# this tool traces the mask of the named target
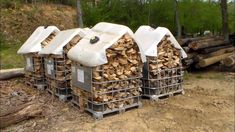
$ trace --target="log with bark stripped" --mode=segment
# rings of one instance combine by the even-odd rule
[[[225,53],[227,54],[218,55],[220,56],[215,56],[208,58],[199,60],[199,63],[195,66],[198,68],[202,68],[216,63],[229,56],[233,54],[234,53]]]
[[[222,64],[228,67],[235,66],[235,52],[233,55],[229,56],[222,60],[221,61]]]

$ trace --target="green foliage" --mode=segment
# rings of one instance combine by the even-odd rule
[[[230,2],[232,3],[228,4],[228,13],[229,17],[228,15],[229,19],[229,28],[230,32],[235,32],[235,1],[234,3]]]
[[[19,67],[23,67],[24,64],[23,57],[19,55],[17,55],[16,51],[20,48],[21,44],[20,42],[16,41],[7,41],[4,36],[0,33],[0,61],[1,59],[0,64],[0,69],[5,69]]]
[[[15,8],[19,7],[19,6],[21,3],[21,1],[19,0],[1,0],[0,3],[0,8]]]
[[[105,21],[118,23],[128,25],[131,29],[135,30],[141,25],[147,24],[155,27],[159,26],[163,26],[169,28],[174,34],[176,31],[176,26],[174,18],[174,5],[173,0],[147,0],[141,3],[140,0],[101,0],[101,2],[96,5],[92,4],[92,2],[88,2],[82,1],[83,12],[84,22],[87,26],[92,26],[101,21]],[[200,0],[182,0],[179,2],[179,6],[180,18],[181,26],[184,26],[185,32],[193,34],[194,33],[202,32],[206,30],[209,30],[215,33],[219,33],[221,30],[221,15],[220,6],[218,2],[214,2],[210,3],[208,1]],[[230,31],[233,32],[235,31],[234,3],[230,3],[228,6],[229,10],[229,23]]]

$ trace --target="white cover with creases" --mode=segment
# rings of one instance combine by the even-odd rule
[[[72,29],[61,31],[60,31],[50,43],[50,44],[43,48],[39,53],[39,54],[44,55],[51,54],[58,55],[62,55],[63,53],[63,47],[67,44],[77,35],[78,35],[82,38],[87,34],[85,33],[89,31],[89,29],[87,28],[83,29],[79,28],[74,28],[76,29]]]
[[[68,53],[68,57],[72,60],[76,61],[86,66],[92,67],[102,65],[108,62],[107,60],[106,53],[106,49],[110,47],[122,37],[123,35],[128,34],[132,37],[133,37],[133,32],[127,27],[122,25],[109,23],[103,22],[96,24],[78,44],[72,48],[71,49]],[[94,38],[96,35],[99,39],[99,41],[94,44],[90,44],[90,39]],[[144,53],[143,55],[143,50],[138,46],[140,49],[140,53],[142,61],[145,62],[146,60]]]
[[[53,32],[57,33],[56,34],[60,31],[57,27],[53,26],[49,26],[46,28],[43,26],[41,26],[37,28],[27,40],[21,47],[17,52],[19,54],[25,54],[30,53],[37,52],[41,51],[42,48],[41,43],[42,42]]]
[[[168,40],[173,44],[175,48],[180,49],[181,51],[182,58],[186,58],[187,56],[187,55],[170,31],[167,28],[163,27],[159,27],[155,29],[154,29],[149,26],[140,26],[136,32],[135,31],[134,37],[135,41],[141,46],[143,50],[145,55],[147,56],[151,56],[156,57],[157,55],[157,50],[156,46],[158,46],[159,42],[162,40],[165,35],[169,35]]]

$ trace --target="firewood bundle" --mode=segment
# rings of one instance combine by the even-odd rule
[[[63,49],[65,54],[67,54],[70,49],[78,43],[81,39],[82,38],[78,35],[76,35],[69,43],[65,45]]]
[[[135,97],[139,97],[142,84],[140,78],[142,75],[142,67],[143,65],[140,56],[138,47],[134,40],[128,35],[125,35],[119,39],[116,43],[106,50],[106,54],[108,62],[106,64],[92,68],[92,92],[87,92],[79,88],[73,88],[73,92],[78,95],[82,98],[84,98],[80,100],[80,105],[89,105],[87,101],[88,99],[94,104],[100,105],[101,103],[105,103],[105,109],[121,108],[127,105],[130,105],[136,102]]]
[[[181,62],[180,61],[180,53],[179,49],[175,48],[173,44],[168,40],[166,35],[159,44],[157,48],[158,53],[157,57],[147,57],[149,64],[149,66],[150,78],[154,78],[160,71],[166,69],[170,69],[174,68],[179,67]]]
[[[42,43],[41,41],[42,48],[49,44],[52,39],[56,36],[56,33],[55,32],[51,33]]]
[[[130,36],[126,35],[125,35],[120,39],[112,46],[108,49],[107,50],[106,54],[108,59],[108,63],[101,66],[95,67],[93,69],[93,81],[98,82],[102,81],[119,80],[127,79],[133,77],[137,77],[141,76],[141,70],[142,64],[140,56],[138,47]]]
[[[39,80],[43,80],[42,78],[44,77],[44,63],[43,58],[36,53],[32,53],[25,56],[28,57],[32,57],[32,61],[33,61],[32,63],[33,71],[27,71],[25,72],[26,80],[26,81],[32,83],[30,84],[35,84],[36,82],[35,78],[38,78]],[[56,33],[54,32],[52,33],[42,42],[41,43],[42,48],[49,44],[52,39],[54,38]],[[39,79],[40,77],[41,79]]]
[[[29,57],[32,58],[32,71],[27,71],[26,69],[25,73],[27,77],[28,74],[28,77],[33,77],[31,76],[36,77],[40,78],[38,77],[43,77],[43,61],[42,57],[41,57],[35,53],[31,53],[33,54],[29,54],[25,57]]]
[[[60,81],[67,80],[65,79],[70,79],[70,75],[71,63],[72,62],[67,56],[68,51],[80,41],[81,37],[78,35],[76,36],[67,44],[63,47],[64,54],[62,55],[50,55],[45,58],[48,60],[53,60],[55,65],[54,64],[54,69],[52,70],[55,70],[55,79],[59,80]]]

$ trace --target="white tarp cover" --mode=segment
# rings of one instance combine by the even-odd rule
[[[62,31],[58,33],[55,37],[50,43],[50,44],[43,48],[39,53],[40,54],[44,55],[48,54],[61,55],[63,54],[63,47],[67,44],[77,35],[81,36],[79,37],[84,37],[87,31],[88,33],[89,29],[87,28],[83,29],[79,28],[74,28],[76,29],[71,29]]]
[[[43,26],[39,26],[41,27],[38,27],[26,41],[17,52],[19,54],[25,54],[30,53],[37,52],[41,51],[42,47],[41,46],[41,42],[42,42],[53,32],[58,33],[60,31],[57,27],[53,26],[49,26],[46,28]]]
[[[157,55],[157,50],[156,46],[158,46],[159,42],[162,40],[165,35],[169,35],[170,37],[167,39],[173,44],[175,48],[180,49],[181,51],[182,58],[186,58],[188,56],[179,44],[172,34],[168,29],[163,27],[159,27],[155,29],[154,29],[149,26],[140,26],[136,32],[135,31],[134,37],[136,42],[141,46],[143,50],[145,55],[147,56],[151,56],[156,57]]]
[[[123,25],[109,23],[103,22],[99,22],[101,23],[96,24],[87,34],[84,38],[80,40],[78,44],[72,48],[71,49],[68,53],[68,57],[72,60],[76,61],[86,66],[92,67],[102,65],[108,62],[107,60],[106,53],[106,49],[110,47],[123,36],[123,35],[128,34],[132,37],[133,37],[133,32],[127,27]],[[99,39],[99,41],[94,44],[90,44],[90,39],[94,38],[96,35]],[[143,55],[143,51],[139,46],[140,50],[140,53],[142,61],[145,62],[146,60],[144,53]]]

